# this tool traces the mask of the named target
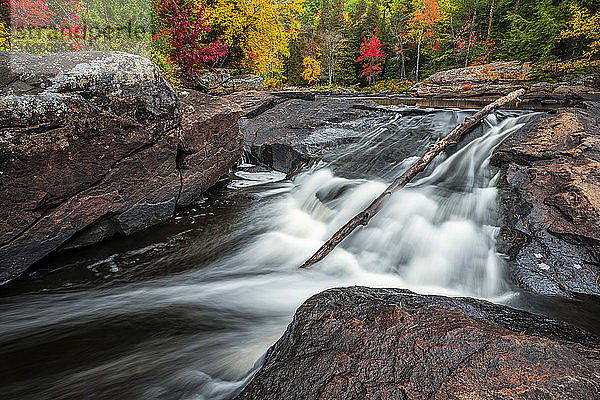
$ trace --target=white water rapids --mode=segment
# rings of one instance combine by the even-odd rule
[[[470,112],[447,110],[425,116],[381,119],[355,143],[346,146],[323,162],[290,181],[272,182],[274,176],[266,176],[263,186],[239,184],[229,191],[250,190],[251,204],[244,223],[252,226],[240,229],[236,237],[214,239],[235,241],[230,252],[215,252],[208,263],[160,278],[105,287],[28,293],[0,298],[0,331],[4,376],[0,381],[0,390],[7,399],[75,399],[88,398],[117,399],[228,399],[248,378],[248,372],[269,346],[276,341],[290,321],[296,308],[308,297],[330,287],[356,285],[405,288],[418,292],[486,298],[498,301],[510,294],[503,277],[503,259],[495,250],[498,174],[488,166],[492,150],[508,135],[521,127],[532,114],[512,113],[488,116],[477,136],[460,144],[457,151],[447,158],[441,157],[419,179],[390,197],[385,206],[366,227],[358,229],[322,262],[307,270],[297,269],[331,234],[374,199],[394,177],[416,160],[415,154],[405,159],[394,159],[394,145],[411,138],[416,129],[432,128],[443,137]],[[156,269],[187,262],[185,246],[165,256],[154,245],[95,260],[93,270],[120,271],[146,253]],[[205,242],[197,241],[194,252],[212,251]],[[419,151],[438,138],[424,135]],[[210,235],[219,238],[220,226]]]

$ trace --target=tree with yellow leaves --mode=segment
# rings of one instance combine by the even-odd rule
[[[10,32],[3,22],[0,22],[0,51],[10,51]]]
[[[568,28],[562,31],[560,35],[560,39],[574,39],[576,44],[586,46],[583,50],[583,55],[585,59],[589,60],[600,54],[600,11],[593,15],[585,8],[574,3],[570,5],[571,17],[567,24]]]
[[[314,57],[308,55],[303,58],[303,65],[305,68],[301,75],[304,80],[305,80],[311,85],[318,80],[322,72],[322,69],[319,61]]]
[[[220,39],[228,45],[233,55],[241,59],[243,67],[249,69],[265,78],[280,78],[283,73],[283,60],[289,56],[289,48],[290,40],[297,36],[300,29],[300,17],[303,11],[303,0],[216,0],[207,8],[210,15],[210,24],[215,31],[220,33]]]

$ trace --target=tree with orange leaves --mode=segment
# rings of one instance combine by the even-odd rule
[[[419,82],[419,75],[421,48],[424,41],[428,41],[435,38],[436,30],[445,20],[445,14],[440,4],[440,0],[413,0],[413,11],[408,24],[409,27],[408,36],[414,40],[417,44],[417,54],[415,80]]]

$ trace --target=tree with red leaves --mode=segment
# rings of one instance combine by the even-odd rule
[[[361,46],[359,55],[357,62],[363,62],[363,67],[361,75],[362,76],[367,78],[369,85],[373,84],[375,76],[382,72],[381,63],[386,54],[382,50],[384,43],[379,41],[378,34],[379,33],[377,28],[375,28],[374,33],[369,39],[365,38],[363,43]]]
[[[192,0],[164,0],[155,1],[155,9],[159,22],[152,40],[159,41],[166,41],[167,52],[170,60],[179,67],[185,78],[194,82],[198,73],[206,67],[210,68],[216,62],[224,58],[228,52],[227,45],[218,40],[207,45],[202,44],[202,39],[210,30],[209,17],[203,5],[198,5]]]

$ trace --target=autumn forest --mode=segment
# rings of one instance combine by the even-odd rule
[[[176,85],[197,75],[207,68],[226,67],[237,73],[259,74],[268,86],[290,85],[301,86],[373,86],[397,89],[408,83],[418,81],[436,71],[500,60],[532,61],[538,74],[547,75],[557,72],[589,72],[597,67],[600,56],[600,19],[599,2],[595,0],[268,0],[155,0],[150,5],[133,1],[125,6],[113,1],[83,1],[57,2],[53,0],[2,0],[3,15],[9,10],[13,20],[0,24],[0,49],[10,48],[8,27],[29,26],[59,21],[68,51],[81,49],[83,31],[92,20],[106,26],[105,16],[125,20],[149,18],[148,56],[159,65],[169,80]],[[101,31],[105,47],[120,48],[113,31]],[[28,46],[43,46],[48,49],[48,42],[38,38],[28,39]],[[95,49],[102,49],[102,40],[95,40]]]
[[[243,72],[251,72],[261,75],[269,85],[368,85],[393,86],[405,81],[418,81],[436,71],[499,60],[517,60],[534,62],[540,74],[548,74],[554,71],[587,72],[595,67],[600,51],[600,14],[597,1],[575,0],[370,0],[292,0],[284,1],[262,0],[216,0],[201,4],[180,0],[178,4],[161,2],[157,16],[172,25],[158,31],[169,36],[161,50],[169,54],[166,58],[181,70],[196,65],[194,53],[211,66],[228,66]],[[181,51],[186,32],[197,32],[198,50]],[[177,21],[183,20],[176,12],[197,16],[180,32]],[[203,27],[198,31],[190,28],[195,25]]]

